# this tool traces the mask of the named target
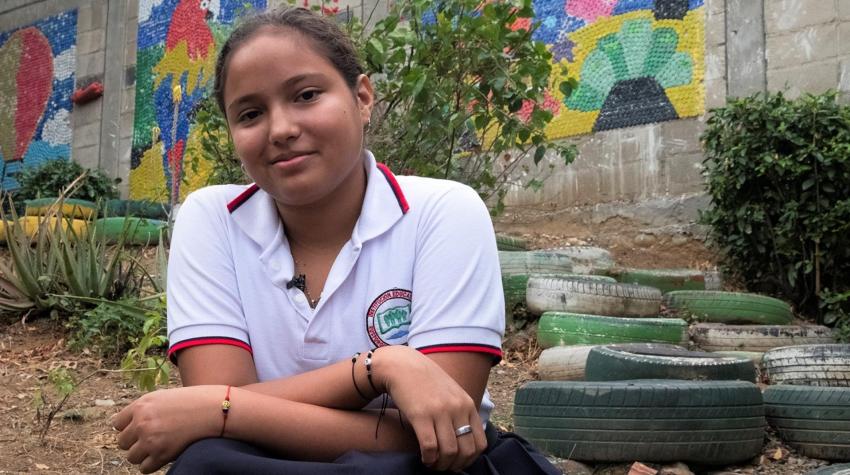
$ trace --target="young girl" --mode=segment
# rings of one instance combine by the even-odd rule
[[[289,8],[253,16],[235,30],[218,57],[215,94],[228,123],[238,158],[255,185],[209,187],[192,194],[182,206],[174,230],[168,273],[168,311],[169,355],[178,363],[184,387],[148,393],[113,417],[120,446],[143,473],[153,472],[174,459],[173,473],[278,473],[295,474],[426,473],[432,470],[519,474],[558,473],[542,456],[513,434],[497,434],[487,423],[492,404],[485,389],[491,365],[498,361],[505,318],[497,252],[488,210],[472,189],[454,182],[414,177],[396,177],[363,148],[364,131],[369,125],[375,94],[350,42],[334,23],[304,9]]]

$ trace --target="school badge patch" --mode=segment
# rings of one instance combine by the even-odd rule
[[[407,343],[407,337],[409,333],[412,296],[412,291],[398,288],[385,291],[375,299],[369,307],[367,313],[367,331],[370,339],[376,347]]]

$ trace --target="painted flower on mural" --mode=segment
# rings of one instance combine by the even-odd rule
[[[555,64],[565,65],[569,76],[560,76],[555,68],[555,83],[571,77],[579,86],[566,101],[558,90],[551,92],[561,107],[553,112],[556,116],[547,128],[547,135],[552,139],[592,132],[699,115],[704,111],[704,13],[703,0],[532,0],[538,25],[532,37],[548,45]]]

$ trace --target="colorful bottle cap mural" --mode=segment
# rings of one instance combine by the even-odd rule
[[[193,111],[212,88],[216,50],[224,40],[235,19],[252,10],[266,8],[266,0],[139,0],[139,17],[135,116],[130,178],[130,197],[134,199],[148,199],[167,202],[172,199],[180,200],[191,190],[201,185],[209,171],[200,159],[197,173],[192,173],[186,166],[186,151],[197,138],[191,123]]]
[[[74,88],[76,60],[75,47],[76,41],[77,11],[72,10],[15,30],[0,33],[0,146],[2,191],[13,191],[19,187],[16,177],[22,169],[37,166],[47,160],[69,160],[71,156],[72,133],[70,124],[71,98]]]
[[[540,24],[532,37],[549,45],[554,63],[567,66],[567,77],[562,77],[561,68],[553,68],[554,83],[573,77],[579,86],[566,101],[556,87],[544,105],[556,115],[547,129],[547,137],[554,139],[607,130],[701,115],[704,111],[704,34],[705,16],[703,0],[534,0],[535,17]]]

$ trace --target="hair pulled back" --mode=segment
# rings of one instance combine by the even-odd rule
[[[238,47],[250,39],[265,27],[271,27],[295,31],[309,39],[316,51],[327,59],[341,75],[350,88],[354,89],[358,78],[364,71],[352,42],[346,33],[342,31],[336,23],[328,18],[301,7],[284,6],[280,8],[252,15],[243,19],[233,31],[223,45],[216,61],[214,89],[215,98],[222,113],[226,117],[224,94],[228,58]]]

